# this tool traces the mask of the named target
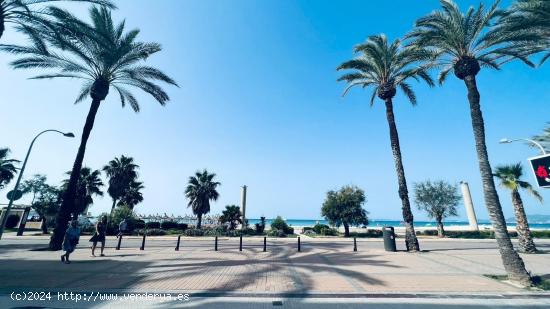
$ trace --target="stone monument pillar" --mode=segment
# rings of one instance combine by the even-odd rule
[[[473,204],[468,184],[467,182],[461,181],[460,183],[465,207],[469,222],[470,228],[471,230],[475,231],[479,231],[479,229],[477,221]]]

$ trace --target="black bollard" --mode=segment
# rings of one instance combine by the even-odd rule
[[[357,246],[356,237],[354,237],[354,247],[353,251],[356,252],[357,250]]]
[[[264,237],[263,248],[263,252],[266,252],[266,237]]]
[[[301,250],[301,241],[299,235],[298,237],[298,252],[302,251]]]
[[[124,236],[120,235],[118,238],[118,242],[117,245],[116,250],[120,250],[122,237]]]
[[[240,235],[240,238],[239,251],[242,251],[242,235]]]
[[[215,251],[218,251],[218,238],[219,237],[215,236]]]
[[[144,233],[142,241],[142,246],[141,244],[140,250],[144,250],[145,247],[146,233]]]
[[[178,235],[177,244],[175,250],[175,251],[179,251],[180,245],[180,243],[181,235]]]

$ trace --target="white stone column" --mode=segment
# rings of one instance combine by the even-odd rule
[[[468,184],[467,182],[461,181],[460,183],[465,207],[469,222],[470,228],[471,230],[475,231],[479,231],[479,229],[472,200],[471,195]]]
[[[241,187],[241,211],[243,224],[241,225],[241,229],[244,229],[246,226],[245,222],[246,218],[246,202],[247,186],[245,185]]]

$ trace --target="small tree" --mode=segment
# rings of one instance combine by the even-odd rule
[[[415,199],[418,209],[427,212],[429,217],[436,220],[437,223],[438,237],[444,237],[445,235],[443,224],[443,219],[452,216],[458,216],[456,207],[461,199],[457,187],[441,180],[432,182],[430,180],[414,184]]]
[[[111,217],[110,223],[113,229],[116,229],[122,220],[126,220],[128,224],[128,230],[132,231],[133,230],[135,226],[136,216],[133,210],[130,208],[126,206],[122,206],[115,208],[115,209],[112,214]]]
[[[229,228],[230,230],[234,230],[238,224],[242,224],[243,223],[242,219],[242,215],[239,206],[233,205],[227,205],[225,210],[221,212],[223,213],[222,214],[219,219],[222,224],[229,223]]]
[[[345,237],[349,237],[349,226],[368,225],[367,211],[362,208],[362,205],[367,201],[363,190],[355,186],[344,186],[338,191],[328,191],[326,199],[322,206],[321,212],[323,217],[332,225],[339,227],[343,224],[345,231]]]
[[[37,174],[30,179],[24,181],[21,186],[21,189],[24,194],[32,194],[31,206],[38,214],[42,223],[41,222],[41,227],[43,234],[48,234],[47,223],[48,217],[54,216],[56,215],[61,203],[60,194],[61,193],[58,188],[51,186],[46,183],[47,177],[43,175]]]

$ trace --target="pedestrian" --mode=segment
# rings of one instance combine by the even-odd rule
[[[63,247],[65,254],[61,255],[61,261],[64,263],[69,264],[71,263],[69,259],[70,254],[74,251],[79,241],[80,235],[80,229],[78,226],[78,220],[73,218],[70,225],[66,231],[64,238]]]
[[[95,257],[95,250],[98,242],[101,242],[101,251],[100,256],[105,256],[103,253],[105,245],[106,232],[107,226],[107,218],[106,216],[102,216],[98,222],[96,224],[95,228],[96,230],[94,234],[90,240],[93,243],[92,248],[92,256]]]
[[[124,231],[125,233],[127,229],[127,224],[126,219],[123,219],[119,224],[119,231],[117,235],[117,238],[123,235]]]

